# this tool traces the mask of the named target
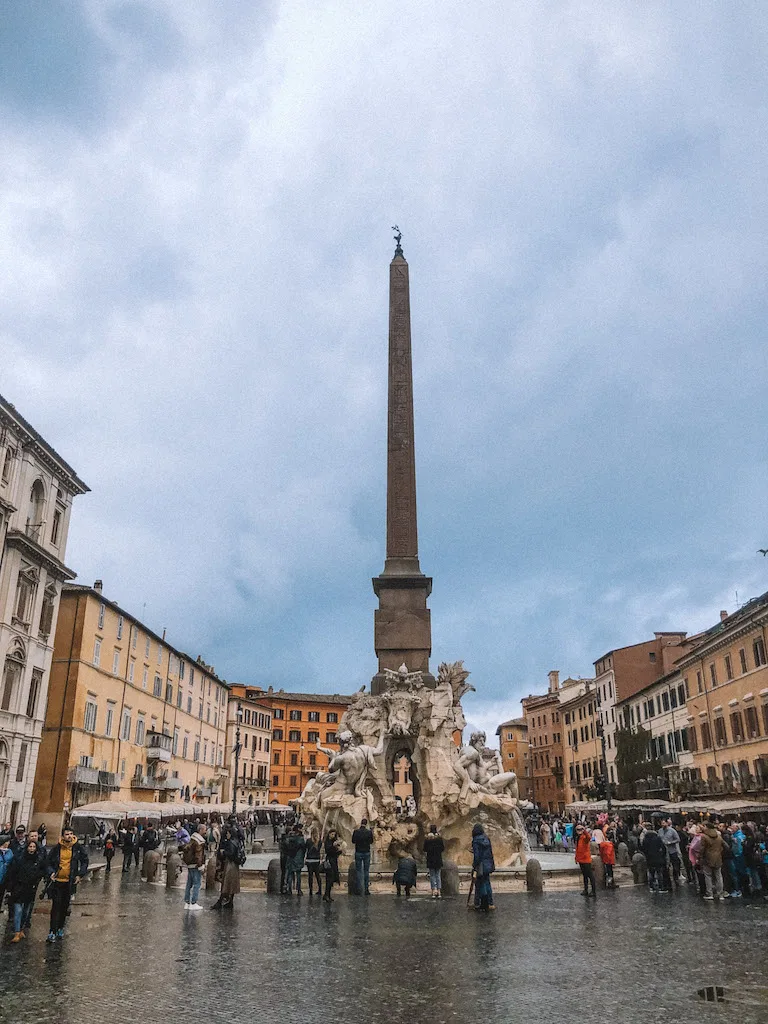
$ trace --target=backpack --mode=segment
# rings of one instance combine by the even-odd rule
[[[246,862],[247,856],[244,843],[242,839],[238,839],[238,854],[237,863],[241,868]]]

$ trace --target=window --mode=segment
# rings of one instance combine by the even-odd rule
[[[297,766],[298,764],[298,755],[295,753],[291,753],[290,756],[290,765],[293,766]]]
[[[185,676],[185,664],[181,659],[179,662],[178,673],[180,680],[184,680]]]
[[[122,721],[120,739],[126,742],[130,740],[131,728],[131,713],[130,709],[124,709]]]
[[[681,705],[690,697],[690,693],[689,682],[686,676],[683,681],[683,685],[684,699],[681,695],[680,701]]]
[[[337,743],[337,736],[336,732],[326,732],[326,742],[331,743]]]
[[[101,646],[102,642],[100,638],[97,637],[94,642],[93,664],[98,667],[100,663]]]
[[[302,721],[302,714],[301,710],[297,709],[292,709],[289,713],[289,719],[292,721]]]
[[[173,756],[176,756],[178,751],[178,746],[180,733],[178,728],[174,728],[172,747],[172,752]]]
[[[209,724],[210,723],[211,717],[211,709],[210,704],[208,704],[206,710],[206,720]]]
[[[273,740],[282,741],[283,739],[283,730],[280,728],[274,728],[273,731]]]
[[[328,712],[326,718],[327,723],[334,723],[334,724],[338,722],[338,714],[334,712]]]
[[[150,656],[151,645],[149,636],[147,636],[145,640],[145,656],[148,660]]]
[[[188,755],[188,743],[189,737],[185,734],[182,745],[182,758],[186,759]]]
[[[84,731],[90,733],[95,733],[96,729],[97,709],[96,703],[90,700],[86,700],[84,715]]]
[[[143,667],[142,680],[142,687],[145,691],[147,689],[148,681],[148,666],[144,665]]]
[[[105,606],[103,602],[100,606],[98,620],[98,628],[102,630],[104,626],[105,614]]]
[[[181,709],[183,702],[183,694],[180,686],[177,691],[177,699],[176,703],[178,708]]]
[[[159,643],[158,642],[157,655],[157,664],[161,666],[162,660],[162,649]]]
[[[156,674],[154,678],[153,691],[154,696],[160,697],[162,693],[162,680],[160,676]]]
[[[297,786],[297,776],[293,775],[289,777],[289,784],[292,788]]]
[[[739,656],[741,669],[741,673],[745,675],[748,670],[745,650],[743,648],[739,650]]]
[[[202,720],[204,712],[204,703],[202,699],[199,700],[198,716],[200,720]]]
[[[166,683],[165,694],[165,698],[166,702],[172,704],[173,702],[173,685],[170,683]]]
[[[753,642],[753,651],[754,663],[756,668],[766,664],[766,655],[764,642],[762,638],[760,637]]]
[[[117,675],[119,674],[120,660],[120,650],[115,649],[113,653],[112,674]]]
[[[706,722],[702,722],[701,727],[701,743],[704,750],[712,747],[712,739],[710,725]]]
[[[307,741],[311,743],[318,742],[321,734],[317,731],[309,731],[307,735]]]
[[[310,711],[308,714],[308,721],[313,722],[320,722],[320,712],[314,711]]]
[[[193,758],[195,762],[199,762],[200,756],[200,743],[199,739],[195,739],[194,748]]]
[[[135,743],[138,745],[143,745],[145,741],[146,730],[144,717],[140,715],[137,719],[135,735]]]
[[[280,752],[278,751],[274,751],[273,756],[273,764],[278,765],[280,764]]]
[[[120,640],[122,639],[124,627],[124,617],[122,614],[118,616],[117,631],[117,639]]]
[[[32,675],[26,710],[26,717],[34,719],[36,715],[38,700],[42,684],[42,670],[34,669]]]
[[[747,736],[751,739],[759,736],[759,722],[756,708],[749,706],[745,711],[746,728]]]
[[[697,735],[695,726],[691,725],[684,731],[687,737],[688,749],[693,752],[697,752],[698,748]]]
[[[14,449],[8,447],[5,453],[2,470],[2,483],[8,483],[10,479],[12,462],[15,454]]]
[[[47,640],[52,631],[53,623],[54,607],[57,594],[55,587],[48,586],[45,590],[42,603],[39,627],[39,635]]]
[[[661,696],[662,707],[664,712],[670,711],[669,693],[664,691]]]
[[[108,703],[107,707],[105,723],[105,735],[110,738],[112,735],[114,720],[114,703]]]
[[[710,679],[712,687],[714,688],[718,685],[716,666],[714,662],[709,664],[709,669]]]
[[[654,652],[649,652],[649,660],[652,664],[656,662],[656,653]]]
[[[279,776],[277,775],[273,775],[272,779],[272,783],[276,788],[279,784]]]
[[[135,661],[132,657],[129,662],[128,673],[128,681],[132,683],[134,682],[135,665]]]
[[[688,697],[688,689],[687,680],[685,680],[683,684],[678,685],[677,689],[678,701],[680,707],[684,707],[685,704]]]
[[[280,708],[275,708],[273,711],[273,719],[284,719],[284,710]]]
[[[58,546],[61,529],[62,513],[61,509],[58,508],[54,511],[51,530],[50,542],[52,546]]]
[[[270,748],[270,742],[269,738],[265,738],[263,742],[263,748],[265,752],[269,752]]]
[[[768,735],[768,703],[764,703],[761,708],[762,719],[763,723],[763,731]]]
[[[743,724],[741,712],[738,711],[731,713],[730,717],[732,738],[734,742],[741,742],[744,738]]]
[[[131,646],[133,650],[136,650],[137,644],[137,640],[138,632],[137,630],[133,630],[131,642]]]
[[[289,730],[289,741],[294,742],[301,742],[301,734],[300,730]]]
[[[191,715],[192,713],[192,707],[193,699],[190,693],[187,698],[187,713]]]
[[[730,655],[726,655],[724,658],[724,664],[725,672],[727,680],[733,679],[733,675],[731,659]]]
[[[28,745],[26,742],[22,742],[20,749],[16,777],[16,782],[22,782],[24,778],[24,773],[28,750]]]
[[[697,681],[697,691],[700,695],[703,691],[702,675],[700,671],[697,671],[696,675]]]
[[[714,722],[715,730],[715,740],[717,745],[720,746],[727,745],[727,735],[724,718],[722,717],[716,717]]]

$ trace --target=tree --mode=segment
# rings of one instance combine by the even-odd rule
[[[639,725],[636,729],[618,729],[616,735],[616,765],[619,786],[626,789],[628,798],[636,797],[636,784],[639,780],[663,775],[663,770],[660,760],[649,758],[650,744],[650,732]]]

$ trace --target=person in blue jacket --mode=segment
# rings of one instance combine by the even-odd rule
[[[475,910],[486,912],[495,910],[490,877],[495,870],[495,866],[491,841],[485,833],[483,826],[478,823],[473,826],[472,833],[473,871],[475,878]]]

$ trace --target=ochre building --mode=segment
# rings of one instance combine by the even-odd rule
[[[270,782],[270,801],[285,804],[299,796],[307,782],[316,775],[318,770],[327,768],[329,758],[317,749],[317,742],[329,749],[338,750],[339,723],[352,697],[335,693],[330,695],[299,693],[253,687],[255,699],[272,708],[272,728]]]
[[[210,667],[175,648],[123,608],[103,595],[100,580],[93,587],[66,584],[62,591],[55,640],[46,715],[34,787],[36,818],[45,818],[56,828],[64,811],[101,799],[177,802],[184,799],[206,803],[219,801],[225,769],[227,686]]]
[[[533,800],[543,812],[562,812],[565,804],[565,792],[563,784],[563,748],[560,709],[560,695],[559,672],[552,670],[549,674],[549,689],[545,695],[531,695],[521,700],[528,731]]]
[[[223,800],[229,804],[232,799],[232,788],[235,766],[234,750],[236,745],[238,725],[240,734],[240,751],[238,761],[237,786],[237,800],[238,810],[251,806],[263,806],[269,803],[270,771],[272,725],[272,708],[260,698],[262,691],[242,683],[231,683],[229,690],[229,701],[227,719],[227,734],[225,760],[228,775],[223,792]]]
[[[525,718],[514,718],[499,725],[496,731],[499,741],[499,746],[504,771],[513,771],[517,774],[519,795],[521,800],[533,801],[533,784],[531,774],[531,760],[529,752],[528,726]]]

